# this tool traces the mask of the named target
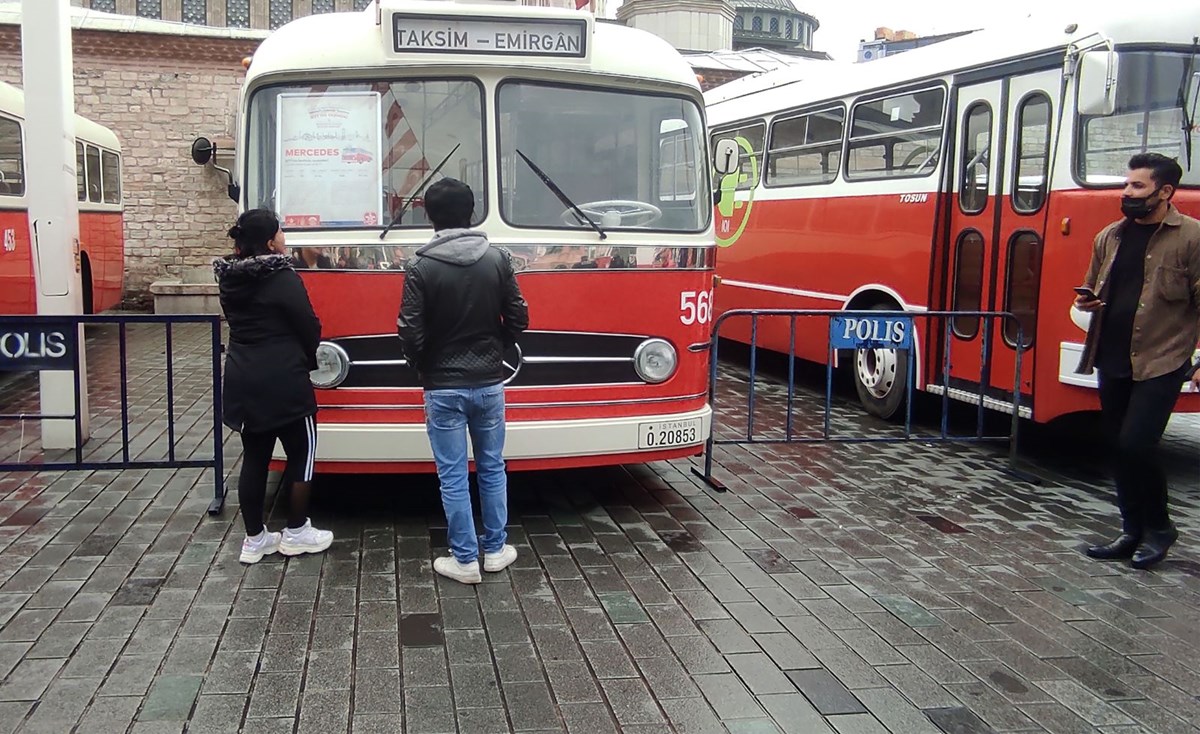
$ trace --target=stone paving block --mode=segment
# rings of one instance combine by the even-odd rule
[[[300,695],[301,675],[296,673],[261,673],[254,678],[254,685],[247,714],[247,718],[273,718],[294,716]]]
[[[122,654],[117,660],[100,690],[100,695],[144,695],[149,688],[163,659],[161,655],[138,655]]]
[[[889,734],[888,730],[876,719],[869,714],[850,714],[829,717],[827,721],[840,734]]]
[[[789,670],[786,675],[796,688],[800,690],[814,707],[824,716],[832,716],[842,714],[859,714],[867,711],[860,701],[830,672],[822,668],[807,670]]]
[[[142,703],[141,697],[98,697],[92,701],[79,722],[78,731],[93,734],[119,734],[127,731],[132,723],[136,714]],[[238,724],[234,723],[232,727],[226,727],[222,730],[210,728],[206,730],[197,724],[192,727],[197,734],[214,734],[218,731],[227,732],[231,730],[235,731]],[[237,716],[240,723],[241,710],[239,707]],[[1,724],[0,731],[5,731]],[[0,722],[4,715],[0,714]]]
[[[1049,703],[1034,703],[1022,705],[1020,709],[1038,725],[1048,731],[1065,734],[1090,734],[1097,729],[1058,702]]]
[[[312,691],[306,690],[303,694],[300,706],[299,724],[297,728],[297,734],[328,734],[332,732],[344,732],[349,725],[351,692],[346,690]]]
[[[669,637],[668,644],[689,673],[693,675],[730,672],[731,668],[723,655],[718,653],[711,643],[703,636]]]
[[[1032,726],[1030,719],[1022,713],[1019,707],[983,683],[971,683],[967,684],[951,684],[944,687],[946,691],[972,712],[980,717],[990,726],[998,730],[1028,728]]]
[[[400,714],[401,708],[400,671],[395,669],[357,669],[354,677],[355,683],[353,695],[353,703],[356,721],[360,714]]]
[[[834,730],[800,692],[787,693],[761,696],[760,701],[784,734],[833,734]]]
[[[617,719],[622,728],[635,725],[642,725],[662,727],[665,723],[661,712],[643,681],[635,678],[602,680],[601,684]]]
[[[955,707],[959,702],[944,687],[913,665],[888,665],[875,668],[881,675],[908,699],[921,708],[933,709]]]
[[[760,696],[765,694],[794,692],[796,689],[794,685],[772,660],[764,653],[737,654],[725,656],[727,661],[752,692]]]
[[[741,719],[743,720],[727,721],[723,722],[730,734],[781,734],[781,729],[772,721],[768,719]]]
[[[618,734],[617,725],[613,716],[606,705],[602,704],[582,703],[584,704],[566,704],[559,706],[569,734]],[[494,731],[501,731],[501,729],[492,729],[483,734],[490,734]]]
[[[447,668],[446,652],[442,647],[408,648],[403,650],[401,655],[403,683],[406,688],[410,687],[431,686],[444,687],[449,686],[449,672]]]
[[[727,730],[717,718],[709,707],[702,700],[686,699],[677,699],[660,702],[674,731],[684,734],[726,734]]]
[[[753,639],[761,649],[767,653],[781,670],[791,670],[820,667],[820,663],[812,653],[792,635],[787,632],[753,635]]]
[[[245,694],[249,692],[259,660],[258,653],[226,653],[218,652],[214,658],[209,671],[203,681],[202,694]]]
[[[493,709],[459,709],[457,713],[459,734],[490,734],[497,732],[508,731],[508,722],[503,709],[495,708]],[[400,729],[394,728],[386,730],[389,734]],[[379,729],[380,734],[386,734],[384,729]]]
[[[586,641],[581,644],[586,658],[599,679],[630,678],[638,676],[637,670],[622,644],[618,641]]]
[[[538,659],[538,652],[541,652],[542,660],[548,663],[552,660],[575,660],[582,661],[584,658],[582,650],[575,646],[576,655],[571,655],[561,658],[548,658],[544,650],[539,647],[537,652],[532,645],[521,644],[499,646],[492,648],[498,672],[502,683],[515,682],[536,682],[544,679]]]
[[[583,662],[547,662],[546,668],[554,698],[559,705],[587,703],[602,703],[603,699],[589,669]]]
[[[953,707],[950,708],[929,709],[925,711],[928,718],[938,729],[947,734],[992,734],[993,730],[983,720],[967,709],[962,707]]]
[[[449,681],[453,688],[456,708],[460,710],[469,708],[486,709],[502,708],[502,702],[494,668],[490,663],[486,665],[451,665]]]
[[[889,688],[861,689],[855,694],[872,714],[878,719],[892,732],[910,732],[914,734],[938,734],[939,730],[921,710],[908,701],[898,692]]]
[[[137,721],[180,721],[187,720],[201,687],[202,676],[184,676],[162,675],[155,680],[137,717]]]
[[[356,663],[359,667],[368,668],[400,668],[400,645],[398,635],[390,632],[359,632],[356,638]]]
[[[349,690],[352,686],[353,655],[351,650],[313,650],[307,654],[307,672],[305,678],[305,691],[326,691]]]
[[[694,684],[691,677],[673,656],[664,658],[646,658],[637,660],[636,663],[655,698],[660,701],[682,698],[698,698],[701,694]]]
[[[874,688],[887,686],[888,682],[872,667],[867,664],[859,655],[847,647],[843,646],[839,648],[823,648],[814,650],[814,654],[825,668],[834,674],[845,685],[852,690],[856,690],[864,688]]]

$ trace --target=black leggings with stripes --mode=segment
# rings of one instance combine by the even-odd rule
[[[281,443],[287,458],[286,481],[291,483],[288,518],[288,528],[301,528],[307,520],[309,485],[313,477],[314,460],[316,445],[316,429],[314,416],[309,416],[269,432],[261,433],[244,432],[240,434],[243,448],[243,456],[238,488],[239,502],[248,537],[258,535],[264,529],[264,507],[269,464],[277,440]]]

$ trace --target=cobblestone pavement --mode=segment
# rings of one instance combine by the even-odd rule
[[[1167,563],[1151,573],[1086,560],[1077,548],[1114,527],[1108,484],[1087,432],[1077,428],[1027,430],[1024,462],[1043,482],[1029,485],[1003,474],[1003,447],[926,445],[720,446],[713,471],[731,491],[712,493],[690,472],[697,460],[596,470],[517,474],[511,478],[511,538],[522,554],[515,566],[472,589],[433,577],[429,561],[445,549],[445,530],[432,477],[321,478],[313,516],[338,534],[327,555],[238,564],[241,529],[233,501],[220,519],[206,516],[213,475],[196,470],[0,475],[0,733],[405,732],[754,733],[1195,732],[1200,724],[1200,522],[1200,424],[1186,416],[1173,422],[1168,443],[1175,516],[1185,536]],[[139,329],[131,333],[132,452],[146,457],[165,455],[162,342]],[[206,455],[208,363],[202,338],[178,338],[176,407],[181,455]],[[120,451],[112,334],[92,334],[91,365],[94,417],[90,456],[114,456]],[[743,404],[744,373],[724,368],[719,403],[727,436]],[[0,407],[35,411],[33,380],[0,381]],[[37,455],[36,432],[0,426],[0,455]],[[762,387],[755,415],[765,432],[783,426],[778,387]],[[839,397],[832,424],[847,433],[896,430],[869,422]],[[810,393],[797,400],[797,425],[811,432],[817,411]]]

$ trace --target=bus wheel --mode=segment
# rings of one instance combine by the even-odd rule
[[[853,369],[855,385],[860,402],[868,413],[888,421],[898,414],[904,405],[908,365],[906,352],[893,349],[860,349],[855,351]],[[893,310],[897,308],[879,304],[873,310]]]
[[[93,289],[92,276],[90,262],[85,256],[82,256],[80,272],[81,284],[81,295],[83,314],[94,314]]]

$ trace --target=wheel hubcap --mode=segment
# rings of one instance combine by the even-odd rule
[[[896,349],[863,349],[856,352],[856,366],[858,379],[871,395],[878,399],[885,399],[891,392],[895,384],[897,376],[898,359]]]

